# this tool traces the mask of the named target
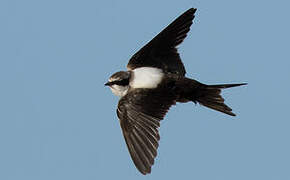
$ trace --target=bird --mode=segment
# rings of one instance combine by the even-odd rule
[[[191,8],[182,14],[130,58],[126,71],[120,71],[113,74],[105,85],[109,87],[114,94],[120,97],[116,111],[125,141],[131,157],[137,169],[144,175],[151,173],[151,169],[157,155],[157,150],[160,138],[159,132],[160,122],[164,117],[171,106],[177,103],[193,102],[214,110],[227,114],[231,116],[235,116],[231,108],[226,105],[220,91],[227,88],[245,85],[247,83],[207,85],[185,76],[186,71],[178,52],[177,46],[182,43],[189,31],[195,17],[196,8]]]

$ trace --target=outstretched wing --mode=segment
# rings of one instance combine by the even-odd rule
[[[180,16],[155,37],[147,44],[142,48],[134,55],[132,57],[129,61],[127,68],[130,70],[140,67],[155,67],[163,69],[164,72],[174,73],[179,75],[184,76],[186,72],[183,64],[178,53],[176,46],[180,44],[185,38],[190,29],[190,27],[195,16],[196,9],[192,8],[184,13]]]
[[[144,175],[151,172],[151,167],[154,163],[154,160],[157,155],[158,142],[160,138],[158,130],[161,121],[169,109],[171,105],[175,104],[175,96],[169,92],[165,93],[160,90],[154,89],[137,89],[130,92],[125,96],[120,99],[118,106],[117,113],[123,133],[129,152],[134,163],[138,170]]]

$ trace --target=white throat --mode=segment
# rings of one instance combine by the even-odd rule
[[[110,88],[114,95],[115,94],[117,96],[118,96],[122,97],[126,95],[129,88],[129,86],[112,85]]]
[[[142,68],[137,68],[132,71],[131,77],[129,85],[133,88],[156,88],[160,82],[161,82],[164,75],[163,71],[162,70],[158,68],[148,67],[140,67]]]

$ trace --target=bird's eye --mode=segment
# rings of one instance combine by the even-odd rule
[[[123,79],[120,81],[116,81],[117,86],[118,85],[125,86],[129,84],[129,79]]]

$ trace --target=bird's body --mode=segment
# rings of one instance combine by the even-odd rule
[[[154,38],[131,58],[127,66],[128,71],[121,71],[113,74],[105,85],[109,86],[114,94],[121,97],[118,104],[117,113],[126,143],[133,161],[137,168],[143,175],[151,172],[151,167],[154,163],[154,160],[157,155],[158,142],[160,138],[158,130],[161,121],[171,106],[177,103],[194,102],[229,115],[235,116],[231,108],[224,104],[224,100],[220,94],[222,89],[246,84],[231,84],[209,85],[204,84],[192,79],[185,77],[185,69],[177,51],[176,46],[182,42],[186,36],[192,23],[196,9],[192,8],[185,12]]]

